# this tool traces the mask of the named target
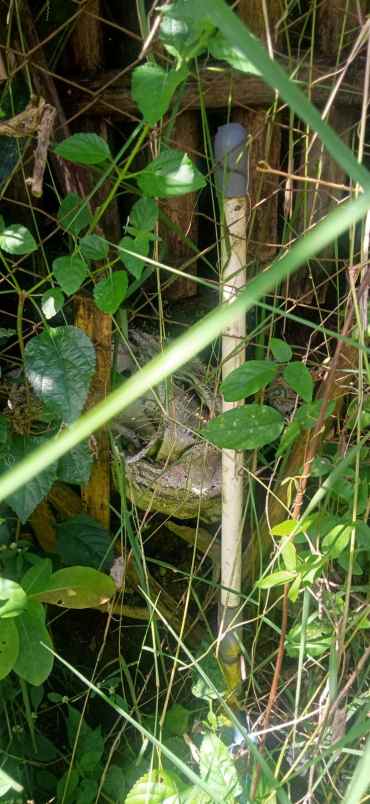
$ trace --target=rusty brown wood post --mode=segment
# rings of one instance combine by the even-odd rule
[[[86,332],[94,344],[96,352],[96,369],[86,407],[91,407],[106,397],[110,389],[112,342],[112,317],[99,310],[89,295],[80,293],[75,299],[74,307],[76,325]],[[109,431],[105,428],[95,434],[92,444],[94,459],[90,480],[81,490],[84,508],[87,513],[99,521],[104,527],[109,528],[110,520],[110,454]],[[76,22],[71,39],[71,53],[75,69],[84,74],[97,71],[103,64],[103,48],[101,24],[97,18],[100,12],[100,0],[88,0]],[[117,207],[114,202],[102,222],[103,232],[109,240],[116,242],[119,237],[119,224]],[[107,138],[107,127],[104,121],[91,118],[87,115],[75,124],[77,130],[94,131],[105,139]],[[83,178],[87,189],[91,189],[93,185],[88,171],[83,169]],[[107,191],[107,187],[103,187],[101,192],[94,202],[99,205]]]

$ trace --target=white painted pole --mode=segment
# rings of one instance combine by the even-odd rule
[[[218,129],[215,142],[215,152],[217,164],[216,178],[222,198],[222,224],[221,271],[222,301],[232,303],[239,292],[246,285],[246,247],[248,166],[246,150],[247,131],[239,124],[231,123]],[[237,624],[240,599],[242,572],[242,529],[244,486],[243,471],[243,451],[222,449],[222,509],[221,590],[220,625],[220,655],[230,689],[240,685],[240,661],[239,634],[235,631],[228,631],[231,624]],[[246,333],[245,315],[236,318],[222,334],[222,380],[245,361],[245,350],[244,341]],[[242,404],[242,402],[229,403],[223,400],[223,413]]]

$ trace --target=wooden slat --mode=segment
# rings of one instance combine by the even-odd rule
[[[197,193],[189,193],[183,196],[171,198],[162,203],[163,210],[171,221],[183,232],[183,239],[177,233],[166,226],[160,226],[160,233],[166,244],[165,260],[170,266],[181,270],[184,263],[195,254],[186,241],[186,237],[196,243],[198,235],[198,219],[196,213]],[[191,155],[198,147],[198,123],[196,111],[187,111],[177,117],[171,139],[171,147],[175,146]],[[167,289],[166,296],[174,300],[191,297],[197,294],[197,284],[189,279],[180,276]],[[187,270],[188,275],[196,275],[196,261]]]
[[[89,295],[81,294],[74,298],[75,324],[90,337],[95,347],[96,357],[96,369],[86,406],[87,409],[105,399],[110,389],[112,341],[112,317],[99,310]],[[111,484],[109,431],[104,428],[93,436],[91,442],[94,458],[91,475],[88,483],[81,490],[83,505],[86,512],[108,529],[110,524],[110,492]],[[101,24],[95,15],[100,16],[100,0],[89,0],[77,19],[73,32],[70,51],[72,63],[84,73],[98,70],[101,66],[103,58],[103,48]],[[117,206],[114,202],[100,223],[103,228],[102,233],[115,243],[119,237],[119,222]],[[105,139],[107,138],[107,129],[105,121],[96,121],[88,115],[74,123],[75,130],[94,131]],[[93,188],[95,180],[90,171],[80,168],[87,192]],[[109,190],[108,183],[94,197],[94,208],[103,202]]]
[[[106,397],[110,390],[111,358],[112,318],[99,310],[90,296],[79,294],[74,298],[75,322],[76,326],[80,327],[91,339],[95,346],[96,354],[96,370],[86,405],[87,409],[93,406]],[[109,434],[105,427],[92,437],[90,445],[94,455],[94,461],[90,479],[87,485],[81,489],[84,508],[88,514],[98,520],[104,527],[109,528],[110,516],[110,457]]]
[[[204,103],[208,109],[228,107],[231,99],[232,106],[266,106],[274,102],[276,92],[265,84],[259,76],[232,71],[223,65],[214,65],[214,68],[204,67],[200,70],[200,78]],[[94,98],[94,102],[89,112],[97,116],[103,116],[108,114],[114,118],[124,115],[139,114],[131,94],[129,78],[122,78],[117,70],[101,74],[98,79],[82,81],[79,76],[73,79],[76,86],[68,85],[68,93],[65,98],[65,107],[70,115],[83,111],[83,106]],[[276,60],[300,82],[304,91],[311,84],[310,96],[313,102],[321,107],[327,101],[338,74],[333,75],[333,67],[326,64],[319,64],[311,68],[292,58],[289,63],[288,58],[280,57]],[[358,108],[362,102],[362,89],[365,67],[361,65],[357,69],[352,68],[341,85],[336,100],[336,104]],[[181,99],[180,108],[185,110],[201,108],[198,81],[190,80]]]
[[[281,132],[273,109],[266,106],[251,110],[240,108],[234,111],[233,119],[245,126],[249,137],[249,185],[248,190],[251,206],[251,213],[247,228],[247,248],[248,260],[254,257],[259,266],[272,259],[276,252],[278,240],[278,201],[279,177],[272,173],[261,174],[257,172],[258,161],[264,161],[274,169],[280,168],[281,152]],[[281,0],[273,0],[268,5],[268,20],[265,19],[261,0],[241,0],[238,9],[241,19],[256,36],[266,43],[268,30],[271,45],[277,44],[277,33],[276,24],[282,15]]]

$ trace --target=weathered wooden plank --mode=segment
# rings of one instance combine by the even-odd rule
[[[169,262],[170,266],[181,270],[184,263],[190,259],[195,254],[187,242],[187,238],[196,243],[198,235],[198,219],[196,213],[197,193],[189,193],[183,196],[167,199],[162,205],[164,211],[169,218],[183,232],[183,238],[175,231],[164,225],[160,225],[160,233],[166,243],[166,254],[164,259]],[[171,139],[171,145],[183,150],[190,154],[198,149],[198,123],[196,111],[187,111],[177,117]],[[174,300],[191,297],[197,294],[197,284],[186,277],[179,277],[169,285],[166,291],[166,296]],[[196,275],[197,269],[195,260],[187,270],[189,276]]]
[[[268,106],[275,101],[275,91],[265,84],[261,77],[233,71],[223,65],[214,65],[200,68],[200,80],[204,105],[209,109],[228,107],[230,103],[234,106],[249,107]],[[122,77],[120,71],[110,71],[102,74],[98,79],[90,80],[73,79],[74,86],[69,83],[65,101],[65,107],[69,115],[83,113],[84,104],[89,104],[94,101],[88,112],[96,116],[109,116],[116,118],[126,114],[131,117],[138,111],[131,95],[130,78]],[[302,89],[307,90],[310,85],[310,96],[313,102],[320,106],[325,105],[339,73],[334,74],[333,67],[326,64],[317,64],[312,68],[292,59],[280,57],[276,60],[301,83]],[[342,83],[336,97],[336,103],[343,106],[360,107],[362,102],[362,89],[365,65],[349,69],[346,79]],[[189,80],[179,103],[182,110],[200,109],[199,81]]]
[[[233,120],[241,123],[248,131],[249,175],[248,195],[250,199],[251,213],[247,228],[247,249],[248,259],[255,258],[259,266],[271,260],[276,253],[278,241],[278,193],[280,178],[274,173],[266,173],[262,174],[257,171],[257,166],[260,161],[264,161],[274,169],[280,168],[281,148],[281,129],[276,117],[276,110],[272,104],[266,107],[260,106],[256,109],[237,108],[233,114]],[[270,44],[275,45],[278,41],[278,37],[276,25],[282,14],[281,0],[273,0],[268,5],[268,17],[265,19],[261,0],[241,0],[238,7],[239,15],[253,33],[265,42],[269,39]]]
[[[107,396],[110,389],[111,359],[112,318],[99,310],[90,296],[79,294],[74,298],[75,322],[76,326],[80,327],[93,341],[96,352],[96,370],[86,405],[87,409],[92,407]],[[94,456],[94,460],[90,479],[87,485],[81,489],[82,498],[85,510],[91,516],[98,520],[104,527],[109,528],[110,516],[110,456],[109,433],[105,427],[93,436],[90,443]]]

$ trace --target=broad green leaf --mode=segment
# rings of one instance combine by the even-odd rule
[[[24,680],[33,685],[38,686],[44,682],[49,676],[53,666],[54,658],[53,654],[44,646],[52,647],[52,642],[48,631],[44,622],[44,613],[42,605],[30,599],[27,609],[16,622],[19,638],[19,650],[16,662],[14,666],[14,671]]]
[[[41,308],[44,315],[46,319],[50,319],[54,317],[63,307],[65,300],[63,292],[58,288],[51,288],[42,295],[41,302]]]
[[[289,519],[284,521],[274,526],[271,530],[271,534],[274,536],[289,536],[294,530],[297,534],[299,531],[298,524],[298,520]]]
[[[7,502],[24,524],[33,511],[48,493],[56,478],[56,464],[53,464],[39,474],[34,474],[33,478],[8,497]],[[0,474],[5,473],[9,468],[9,466],[19,462],[31,453],[37,447],[49,440],[44,437],[15,436],[9,440],[3,449],[0,456]]]
[[[152,231],[156,225],[158,218],[158,207],[154,199],[145,197],[143,197],[136,201],[131,210],[129,218],[130,224],[131,225],[138,230],[144,232]]]
[[[79,416],[85,404],[91,380],[95,370],[95,352],[92,342],[84,332],[77,327],[69,326],[54,327],[29,340],[25,348],[24,361],[26,375],[37,397],[44,401],[52,411],[66,423],[70,423]]]
[[[290,345],[283,340],[278,338],[271,338],[269,344],[272,353],[275,359],[279,362],[289,362],[292,357],[292,350]]]
[[[63,158],[76,164],[89,165],[95,165],[111,159],[111,155],[109,147],[103,138],[94,133],[76,133],[66,139],[55,147],[55,153]]]
[[[246,362],[230,374],[221,385],[221,391],[226,401],[238,401],[254,394],[270,383],[275,377],[277,373],[277,368],[276,364],[270,361],[251,360]]]
[[[161,154],[155,159],[138,175],[137,180],[139,186],[143,194],[149,197],[163,197],[180,196],[187,193],[196,191],[204,187],[206,183],[204,177],[189,158],[188,155],[177,149],[163,148]]]
[[[86,263],[78,255],[65,255],[54,260],[52,264],[52,269],[54,277],[64,292],[68,295],[75,293],[81,286],[88,275],[88,268]]]
[[[144,64],[140,65],[134,69],[132,75],[131,94],[141,113],[146,123],[153,126],[161,119],[168,109],[173,96],[177,88],[186,78],[188,74],[188,69],[184,66],[178,70],[173,69],[167,70],[152,61]]]
[[[63,456],[58,463],[57,474],[58,480],[73,484],[84,485],[87,483],[90,477],[93,460],[92,453],[87,442],[82,442]]]
[[[268,589],[272,588],[276,586],[284,585],[293,581],[296,577],[296,573],[291,571],[286,571],[282,570],[273,573],[259,580],[256,584],[257,587],[261,589]]]
[[[285,367],[283,376],[287,384],[306,402],[311,402],[313,393],[313,381],[310,372],[304,364],[300,362],[292,362]]]
[[[105,279],[100,281],[94,288],[94,299],[97,307],[105,313],[113,315],[120,307],[126,296],[128,288],[128,280],[126,271],[116,271]]]
[[[207,781],[207,784],[214,796],[215,800],[227,802],[235,802],[236,798],[243,793],[239,780],[235,765],[229,749],[216,735],[211,733],[206,735],[203,739],[200,748],[200,753],[199,766],[201,778]]]
[[[335,526],[326,534],[322,541],[321,548],[325,555],[326,555],[332,559],[336,559],[346,548],[350,542],[352,529],[353,526],[345,523],[343,523]]]
[[[103,568],[109,569],[113,562],[114,555],[109,534],[107,530],[103,528],[101,524],[91,517],[83,513],[57,524],[57,540],[56,551],[60,556],[64,564],[69,565],[75,564],[97,568]]]
[[[248,59],[238,47],[231,45],[221,32],[217,32],[210,40],[208,44],[209,51],[214,58],[228,62],[233,68],[244,73],[248,73],[257,75],[261,74],[257,67]]]
[[[41,602],[46,602],[72,609],[81,609],[94,607],[106,604],[115,593],[116,587],[112,578],[90,567],[76,566],[60,570],[52,575],[45,590],[30,596]]]
[[[0,601],[4,600],[7,602],[0,605],[0,618],[11,618],[20,616],[24,610],[27,604],[27,597],[21,586],[17,583],[15,581],[0,577]]]
[[[13,224],[3,230],[0,235],[0,248],[7,253],[16,256],[30,254],[38,248],[34,238],[27,228],[19,224]]]
[[[272,442],[279,436],[285,424],[280,413],[273,408],[263,405],[251,404],[229,411],[211,420],[207,426],[201,430],[201,434],[209,441],[219,447],[239,450],[244,449],[256,449]]]
[[[104,260],[108,256],[109,250],[109,243],[104,238],[94,234],[83,236],[79,242],[79,248],[84,258],[90,260]]]
[[[14,619],[0,619],[0,680],[6,677],[10,673],[14,666],[17,659],[19,648],[19,638]]]
[[[146,774],[135,784],[126,797],[125,804],[155,804],[179,804],[180,801],[178,788],[170,773],[165,771],[153,770]]]
[[[283,560],[286,570],[292,572],[296,572],[297,562],[297,554],[296,549],[292,541],[288,541],[282,548],[282,556]]]
[[[80,232],[90,224],[91,220],[91,214],[87,205],[79,195],[75,193],[69,193],[63,200],[58,211],[57,218],[58,222],[63,229],[73,235],[78,236]]]
[[[140,279],[145,266],[145,261],[140,258],[143,257],[147,257],[149,250],[149,239],[144,235],[133,238],[126,236],[122,238],[117,247],[119,252],[120,259],[127,269],[136,279]],[[126,249],[131,252],[136,254],[131,254],[127,253]]]
[[[22,587],[28,594],[42,591],[47,585],[52,573],[52,563],[50,559],[41,559],[38,563],[28,569],[22,578],[21,583]]]

